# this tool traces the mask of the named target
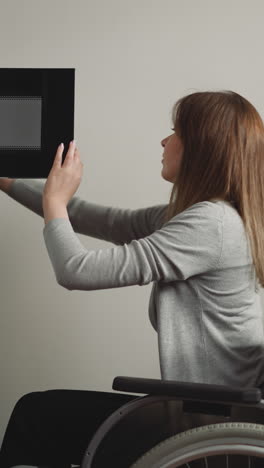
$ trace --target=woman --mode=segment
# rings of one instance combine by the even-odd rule
[[[264,220],[263,213],[264,191],[264,128],[262,119],[251,103],[234,91],[197,92],[179,99],[173,109],[173,133],[160,142],[164,148],[162,177],[173,184],[169,204],[131,210],[102,206],[86,202],[73,195],[80,184],[83,167],[78,150],[72,142],[62,165],[62,147],[58,148],[50,174],[45,184],[40,181],[1,179],[1,189],[14,199],[45,219],[43,234],[47,249],[58,283],[69,290],[93,290],[153,283],[149,306],[150,320],[158,335],[161,378],[192,382],[223,384],[244,387],[261,386],[263,379],[264,345],[262,315],[257,280],[264,287]],[[0,454],[0,467],[5,468],[19,464],[43,465],[68,467],[71,463],[80,464],[89,441],[97,428],[108,415],[136,395],[70,390],[51,390],[26,394],[17,402],[9,420]],[[83,247],[75,232],[106,240],[117,245],[106,250],[88,250]]]

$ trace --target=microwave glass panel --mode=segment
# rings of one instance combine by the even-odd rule
[[[41,124],[42,102],[41,96],[0,96],[0,149],[16,149],[39,150],[41,149]]]

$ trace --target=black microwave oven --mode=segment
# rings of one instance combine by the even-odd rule
[[[67,152],[70,141],[74,139],[74,96],[75,68],[0,68],[0,177],[21,178],[47,178],[52,167],[57,149],[60,143],[64,143],[63,161]]]

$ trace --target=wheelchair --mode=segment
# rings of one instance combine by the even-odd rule
[[[245,468],[264,468],[264,409],[263,388],[252,388],[240,389],[232,386],[179,382],[175,381],[121,376],[116,376],[113,381],[112,390],[140,394],[144,394],[125,404],[107,418],[98,429],[91,440],[84,454],[80,468]]]

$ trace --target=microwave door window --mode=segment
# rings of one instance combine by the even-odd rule
[[[0,96],[0,119],[1,123],[0,128],[0,149],[19,150],[41,150],[41,124],[42,102],[41,96],[31,96],[27,97],[23,96]]]

